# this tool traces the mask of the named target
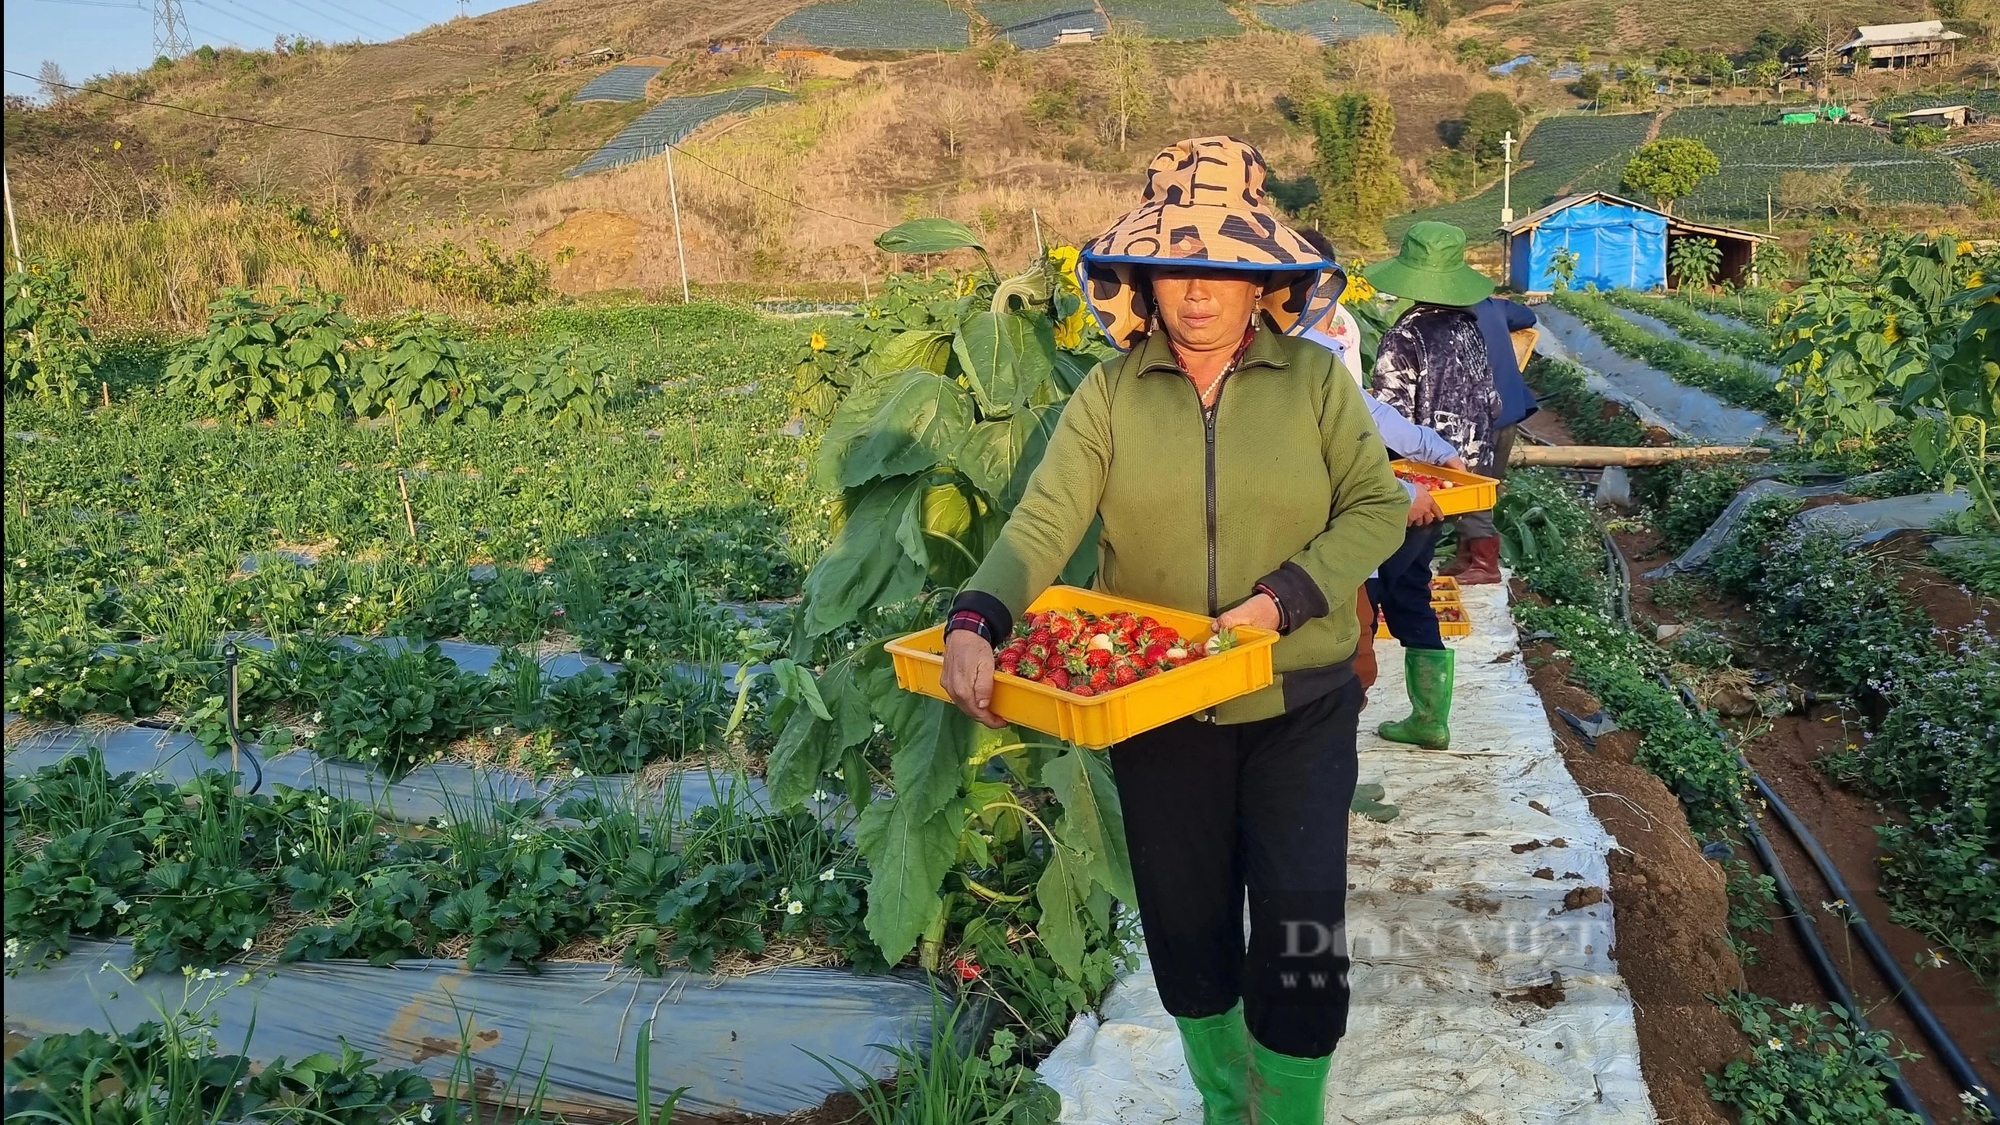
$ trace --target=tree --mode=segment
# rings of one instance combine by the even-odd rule
[[[1669,215],[1675,201],[1692,193],[1702,180],[1721,171],[1719,159],[1705,144],[1692,138],[1670,137],[1654,140],[1641,147],[1627,164],[1622,176],[1622,184],[1628,189],[1649,194]]]
[[[1603,79],[1597,71],[1590,71],[1585,73],[1568,87],[1571,93],[1581,99],[1595,101],[1599,96],[1603,87]]]
[[[1759,60],[1751,69],[1759,85],[1770,85],[1776,92],[1784,72],[1784,63],[1774,56]]]
[[[1744,57],[1744,61],[1752,65],[1769,60],[1776,60],[1786,43],[1785,36],[1775,28],[1767,25],[1755,35]]]
[[[1476,161],[1489,164],[1500,160],[1503,156],[1502,140],[1509,131],[1518,133],[1522,124],[1522,115],[1517,105],[1505,94],[1496,90],[1489,90],[1474,95],[1466,104],[1462,117],[1462,128],[1455,147],[1471,155]]]
[[[1314,218],[1322,225],[1369,245],[1381,244],[1381,221],[1401,210],[1407,202],[1407,192],[1398,175],[1398,162],[1393,152],[1394,112],[1386,98],[1377,94],[1350,93],[1314,102],[1305,114],[1314,134],[1316,152],[1314,178],[1322,194],[1314,209]]]
[[[38,69],[37,76],[38,85],[43,96],[51,101],[59,99],[67,93],[70,83],[58,64],[52,60],[44,60]]]
[[[1111,84],[1110,94],[1114,109],[1119,152],[1125,151],[1133,122],[1145,116],[1152,107],[1155,73],[1151,52],[1141,29],[1129,23],[1121,24],[1114,23],[1108,28],[1103,40],[1105,55],[1105,76]]]

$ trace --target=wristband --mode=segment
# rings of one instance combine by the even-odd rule
[[[1282,634],[1288,632],[1287,614],[1282,598],[1269,586],[1261,582],[1253,586],[1253,592],[1263,594],[1271,598],[1278,610],[1279,618],[1278,631]]]
[[[946,637],[956,631],[965,630],[974,631],[991,646],[998,647],[991,626],[982,615],[970,610],[960,610],[951,615],[945,629]]]

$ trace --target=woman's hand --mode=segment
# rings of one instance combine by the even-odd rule
[[[1462,456],[1455,455],[1442,463],[1443,467],[1449,468],[1461,472],[1469,472],[1467,465]]]
[[[992,728],[1004,728],[1008,722],[991,712],[995,664],[993,647],[975,631],[961,628],[946,634],[942,683],[951,700],[967,715]]]
[[[1443,518],[1443,513],[1428,489],[1421,485],[1414,485],[1414,495],[1408,511],[1407,522],[1410,526],[1420,526],[1429,524]]]
[[[1214,628],[1215,633],[1223,633],[1241,624],[1276,631],[1282,622],[1277,602],[1267,594],[1258,593],[1240,605],[1222,614],[1215,619]]]

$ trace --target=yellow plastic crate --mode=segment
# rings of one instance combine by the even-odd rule
[[[1102,748],[1265,687],[1273,682],[1272,647],[1279,637],[1275,631],[1241,625],[1235,631],[1238,642],[1232,648],[1184,666],[1088,698],[995,670],[992,710],[1012,723],[1092,748]],[[1075,608],[1099,615],[1121,611],[1150,616],[1176,630],[1191,643],[1205,642],[1213,631],[1211,618],[1073,587],[1054,586],[1029,606],[1029,613]],[[949,700],[942,686],[943,625],[888,642],[899,688]]]
[[[1448,516],[1490,509],[1497,503],[1498,480],[1477,474],[1406,460],[1395,460],[1390,465],[1399,474],[1420,474],[1449,482],[1453,487],[1432,490],[1432,496],[1442,513]]]
[[[1431,580],[1430,588],[1434,602],[1445,600],[1456,600],[1460,599],[1462,592],[1458,581],[1453,577],[1445,575],[1434,575]]]

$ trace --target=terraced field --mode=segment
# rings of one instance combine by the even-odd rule
[[[1962,177],[1951,161],[1935,153],[1893,144],[1885,131],[1849,124],[1778,125],[1775,106],[1688,109],[1675,111],[1663,124],[1661,135],[1693,137],[1708,145],[1721,160],[1722,173],[1708,180],[1680,205],[1687,213],[1723,219],[1762,218],[1768,193],[1774,193],[1787,171],[1825,172],[1842,167],[1852,168],[1853,181],[1867,185],[1868,203],[1962,203],[1969,197]]]
[[[1513,208],[1518,216],[1573,192],[1616,189],[1629,153],[1643,141],[1653,118],[1649,113],[1600,116],[1569,116],[1546,119],[1535,126],[1521,149],[1512,185]],[[1484,192],[1457,202],[1410,212],[1389,221],[1386,232],[1393,241],[1412,223],[1428,219],[1452,223],[1465,229],[1473,242],[1493,241],[1500,214],[1502,188],[1496,184]]]

